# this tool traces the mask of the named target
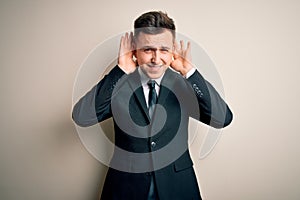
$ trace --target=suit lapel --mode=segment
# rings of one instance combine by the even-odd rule
[[[162,105],[164,105],[165,102],[167,98],[170,91],[172,91],[172,88],[174,84],[175,79],[174,78],[170,69],[167,69],[161,82],[160,88],[160,92],[158,98],[158,103]]]
[[[134,96],[135,96],[140,107],[142,108],[142,112],[147,116],[148,121],[150,121],[148,110],[145,99],[141,83],[140,76],[137,69],[136,69],[130,76],[128,79],[129,84],[133,92]]]
[[[140,76],[137,69],[133,72],[133,73],[129,75],[128,79],[129,85],[132,89],[133,93],[136,98],[139,105],[142,109],[142,111],[147,117],[147,118],[150,123],[150,119],[148,110],[145,99],[144,93],[142,88]],[[158,104],[164,105],[167,98],[170,92],[174,86],[174,82],[176,82],[176,77],[170,69],[167,69],[161,82],[160,87],[160,92],[158,96]]]

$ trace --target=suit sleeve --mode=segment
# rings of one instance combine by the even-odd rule
[[[233,115],[229,107],[216,90],[209,82],[205,80],[201,74],[196,70],[187,80],[192,87],[193,93],[196,95],[198,103],[200,114],[200,121],[206,124],[216,128],[222,128],[228,126],[231,122],[233,118]]]
[[[117,65],[96,85],[88,92],[77,102],[73,108],[72,114],[72,118],[77,125],[84,127],[90,126],[109,118],[112,116],[111,111],[111,97],[115,86],[118,81],[125,74]]]

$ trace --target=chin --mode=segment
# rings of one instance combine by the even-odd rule
[[[141,66],[141,68],[144,73],[145,74],[151,79],[155,79],[159,78],[163,75],[166,70],[167,69],[163,66],[162,66],[159,68],[154,69],[149,67],[147,65],[145,66]]]
[[[156,79],[161,77],[163,73],[155,74],[148,74],[150,73],[147,74],[150,79]]]

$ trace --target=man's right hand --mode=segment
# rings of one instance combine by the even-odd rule
[[[130,34],[126,33],[125,36],[122,36],[120,42],[120,46],[118,58],[118,66],[127,74],[129,74],[136,70],[137,64],[133,59],[134,44],[133,43],[133,34],[131,31]]]

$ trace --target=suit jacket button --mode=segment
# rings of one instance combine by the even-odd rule
[[[157,145],[156,144],[153,140],[151,143],[151,147],[153,148]]]

